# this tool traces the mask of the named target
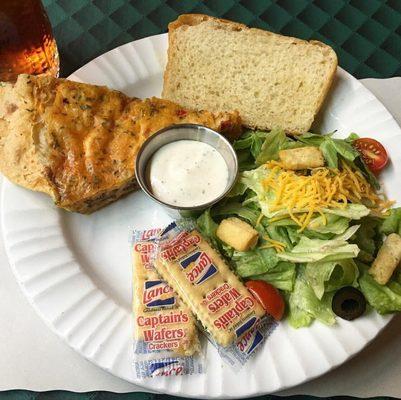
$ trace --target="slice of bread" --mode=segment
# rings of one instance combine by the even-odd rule
[[[266,130],[281,128],[292,134],[298,134],[308,131],[328,92],[334,77],[337,65],[337,57],[332,48],[318,41],[306,41],[248,27],[242,24],[198,14],[181,15],[176,21],[169,24],[169,38],[168,61],[164,76],[163,97],[195,109],[208,109],[213,111],[238,110],[246,126]]]

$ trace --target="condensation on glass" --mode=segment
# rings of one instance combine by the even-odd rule
[[[40,0],[0,0],[0,81],[11,81],[16,79],[18,74],[24,73],[33,74],[49,74],[54,76],[58,76],[59,70],[59,57],[56,43],[52,33],[52,29],[48,17]]]

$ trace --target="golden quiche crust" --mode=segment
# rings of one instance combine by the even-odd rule
[[[90,213],[137,188],[134,169],[136,156],[141,145],[150,135],[171,124],[192,123],[204,125],[221,132],[230,138],[236,138],[241,133],[241,121],[237,112],[212,113],[208,111],[193,111],[182,107],[170,101],[156,98],[144,99],[132,98],[109,88],[42,76],[20,75],[15,83],[0,83],[0,171],[12,181],[24,187],[50,195],[58,206],[71,211]]]

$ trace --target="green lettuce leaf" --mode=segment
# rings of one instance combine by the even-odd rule
[[[352,145],[352,142],[355,140],[360,138],[360,136],[354,132],[352,132],[348,137],[343,140]]]
[[[306,230],[303,231],[302,234],[311,239],[315,239],[330,240],[334,238],[335,236],[335,234],[331,233],[322,233],[315,231],[306,229]]]
[[[312,252],[314,251],[296,252],[287,252],[279,253],[278,256],[281,260],[284,260],[292,262],[299,262],[297,263],[305,262],[330,261],[335,260],[337,261],[350,258],[355,258],[358,254],[359,250],[357,246],[353,244],[345,244],[329,250],[321,251]],[[305,242],[299,242],[304,246]],[[319,239],[308,239],[311,240],[321,240]]]
[[[256,131],[248,130],[237,140],[233,144],[234,149],[238,151],[239,150],[243,150],[247,149],[249,154],[249,151],[255,160],[260,153],[262,149],[263,144],[266,138],[269,134],[268,132],[260,131]]]
[[[244,132],[240,138],[238,140],[234,141],[233,146],[235,150],[240,150],[249,149],[251,146],[254,139],[254,136],[258,134],[257,133],[253,131],[249,130],[245,132]]]
[[[297,140],[307,145],[319,147],[326,139],[326,138],[331,136],[332,134],[323,135],[321,134],[316,134],[308,132],[304,134],[297,137]]]
[[[212,218],[210,213],[210,209],[206,209],[197,219],[197,225],[201,233],[204,237],[208,238],[211,243],[217,248],[219,247],[218,240],[217,235],[216,237],[216,232],[218,225]]]
[[[326,161],[328,167],[333,168],[337,168],[338,166],[338,160],[337,151],[332,139],[328,137],[328,139],[323,141],[320,145],[319,148],[321,151]]]
[[[306,144],[298,141],[292,140],[291,138],[287,137],[287,141],[281,145],[281,146],[280,150],[291,149],[303,147],[307,146]]]
[[[355,286],[359,275],[358,267],[352,259],[347,259],[347,260],[323,262],[307,263],[305,270],[305,278],[314,291],[318,299],[322,299],[325,292],[336,290],[344,286],[351,285]]]
[[[244,195],[246,191],[248,188],[246,184],[240,180],[237,180],[235,184],[231,190],[227,195],[228,198],[230,198]]]
[[[278,160],[278,153],[285,143],[286,143],[287,139],[285,132],[281,129],[274,129],[267,134],[265,139],[258,155],[256,158],[256,164],[259,165],[263,164],[271,160]]]
[[[333,143],[334,146],[338,154],[342,156],[345,159],[349,161],[353,161],[355,158],[359,157],[359,153],[351,144],[344,140],[340,139],[332,139]]]
[[[296,290],[295,294],[291,293],[288,297],[288,320],[289,324],[292,328],[299,329],[297,328],[307,327],[311,325],[314,319],[311,314],[308,313],[305,309],[298,305],[299,302],[298,299],[301,294],[305,289],[302,284],[296,282],[295,284]]]
[[[214,248],[222,253],[226,258],[231,259],[234,249],[228,245],[224,243],[217,238],[216,232],[218,225],[212,218],[210,209],[207,209],[197,218],[196,223],[198,228],[201,233],[210,243]]]
[[[303,235],[297,245],[290,251],[282,252],[277,255],[280,259],[292,262],[298,262],[302,263],[323,261],[337,261],[350,258],[354,258],[358,255],[359,249],[357,245],[348,243],[347,241],[355,232],[360,226],[356,225],[351,227],[342,234],[337,236],[333,239],[329,240],[317,239],[311,239]]]
[[[276,251],[272,248],[267,248],[263,249],[257,248],[251,251],[243,252],[234,251],[232,258],[236,272],[238,273],[238,275],[244,278],[265,273],[272,269],[278,264],[279,260]]]
[[[197,220],[197,224],[203,235],[210,237],[216,237],[216,232],[218,225],[212,218],[210,213],[210,209],[207,209],[199,216]]]
[[[249,149],[245,149],[243,150],[236,150],[238,160],[238,164],[239,170],[240,172],[253,169],[256,167],[254,158],[253,157]]]
[[[360,249],[360,253],[358,255],[358,260],[367,263],[371,263],[376,256],[378,251],[382,244],[383,240],[383,236],[380,231],[380,227],[383,222],[378,218],[368,216],[361,219],[360,223],[360,227],[350,240],[353,243],[357,244]]]
[[[269,175],[271,171],[263,167],[258,168],[250,171],[246,171],[240,174],[239,181],[243,184],[248,188],[254,191],[258,196],[263,197],[266,195],[265,190],[262,183],[265,178]]]
[[[354,149],[356,156],[352,161],[349,157],[348,159],[350,165],[354,168],[358,168],[368,181],[376,190],[380,190],[380,184],[375,176],[366,165],[358,151]],[[356,133],[352,133],[342,141],[346,143],[353,148],[352,143],[356,140],[360,138]]]
[[[381,186],[375,175],[374,175],[366,165],[361,157],[358,157],[352,162],[349,161],[348,164],[354,169],[359,169],[364,176],[370,184],[374,189],[378,190],[382,187]]]
[[[258,156],[261,150],[267,134],[267,132],[260,131],[256,131],[248,130],[237,140],[232,144],[237,153],[239,165],[239,170],[242,171],[253,169],[255,168],[255,160]]]
[[[212,209],[213,216],[223,216],[223,217],[235,215],[247,220],[250,224],[254,226],[260,214],[260,211],[258,211],[249,206],[247,206],[237,202],[230,202],[216,207]]]
[[[264,180],[272,171],[267,169],[263,167],[258,168],[250,171],[243,172],[240,176],[240,182],[246,185],[248,189],[252,190],[256,195],[256,197],[250,199],[250,201],[257,201],[263,214],[267,217],[270,218],[278,213],[270,213],[268,207],[268,201],[271,201],[273,199],[274,195],[272,191],[266,191],[263,185]]]
[[[350,219],[333,214],[327,214],[324,218],[320,215],[312,219],[308,225],[307,229],[310,230],[316,231],[320,233],[328,233],[341,234],[347,230],[349,225]]]
[[[358,220],[365,216],[369,215],[370,211],[367,207],[362,204],[354,204],[352,203],[347,205],[345,208],[329,208],[323,209],[323,213],[331,214],[344,217],[350,219]]]
[[[295,281],[294,290],[290,295],[288,300],[289,310],[289,323],[292,327],[297,328],[309,326],[315,318],[326,325],[333,325],[335,322],[335,317],[331,307],[331,302],[332,296],[328,294],[324,295],[321,300],[316,296],[312,288],[308,284],[304,276],[305,275],[302,266]]]
[[[293,243],[291,239],[288,234],[288,228],[287,228],[283,226],[266,226],[268,227],[264,227],[265,232],[267,233],[268,237],[272,239],[280,242],[286,245],[286,249],[292,249],[293,247]]]
[[[289,217],[285,218],[283,218],[275,221],[265,220],[268,227],[269,226],[298,226],[296,222]]]
[[[270,269],[266,272],[262,274],[250,276],[249,279],[263,280],[271,284],[280,290],[292,292],[295,280],[296,272],[296,268],[295,264],[290,262],[280,261],[277,265]]]
[[[377,283],[371,275],[366,272],[364,272],[360,278],[359,281],[360,288],[368,302],[379,314],[386,314],[398,311],[401,311],[401,285],[399,281],[392,280],[386,285],[381,285]]]
[[[386,235],[388,235],[392,233],[396,233],[400,235],[401,235],[401,208],[394,208],[390,210],[390,215],[386,217],[381,226],[380,231],[382,233]]]
[[[342,240],[346,241],[352,237],[358,230],[360,227],[360,225],[354,225],[350,227],[347,230],[341,234],[337,235],[335,238],[335,240]]]
[[[251,145],[250,150],[251,153],[255,160],[256,160],[260,153],[261,152],[264,141],[264,138],[257,134],[255,134],[254,137],[254,139]],[[264,137],[266,135],[265,133]]]
[[[353,161],[360,156],[357,150],[355,150],[350,142],[342,139],[335,139],[332,137],[333,133],[324,135],[317,135],[308,133],[308,134],[303,135],[298,139],[307,144],[316,146],[320,148],[326,161],[328,166],[332,168],[337,168],[339,158],[341,157],[349,161]]]

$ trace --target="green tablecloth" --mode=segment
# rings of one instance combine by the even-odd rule
[[[60,53],[62,70],[61,75],[66,76],[98,55],[124,43],[151,35],[166,32],[167,24],[182,13],[205,13],[245,23],[245,24],[307,39],[318,39],[333,46],[338,54],[341,66],[359,78],[371,77],[385,78],[401,74],[401,0],[317,0],[313,1],[301,0],[209,0],[205,2],[190,0],[43,0],[53,26]],[[51,400],[55,399],[76,400],[130,399],[134,400],[175,399],[171,396],[155,395],[141,393],[125,394],[115,394],[100,392],[77,394],[66,392],[55,392],[39,393],[24,391],[8,391],[1,394],[1,400]],[[266,400],[275,396],[265,396]]]
[[[318,39],[334,47],[339,57],[340,65],[358,78],[374,77],[383,78],[401,74],[401,0],[317,0],[313,1],[301,0],[210,0],[206,1],[180,0],[43,0],[52,23],[61,55],[62,75],[65,76],[102,53],[124,43],[151,35],[166,32],[168,23],[182,13],[204,13],[242,22],[249,25],[308,39]]]

